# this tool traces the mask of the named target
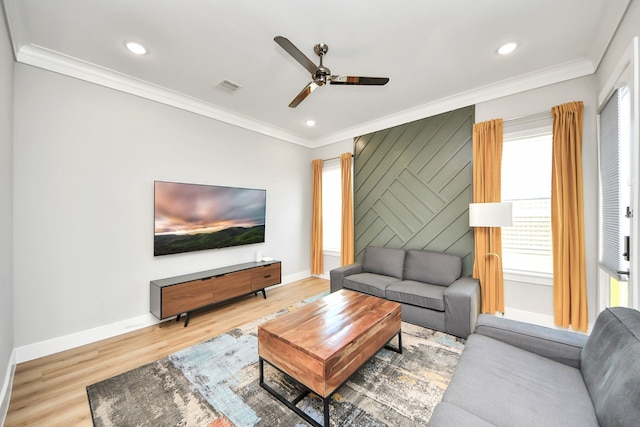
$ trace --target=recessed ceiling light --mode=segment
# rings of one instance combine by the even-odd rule
[[[315,126],[316,122],[313,120],[307,120],[306,123],[307,126],[311,127]]]
[[[501,55],[506,55],[511,53],[517,48],[518,44],[514,42],[510,42],[503,45],[498,49],[497,53]]]
[[[128,50],[135,54],[142,55],[146,54],[148,52],[146,48],[146,47],[139,43],[130,41],[125,43],[125,45]]]

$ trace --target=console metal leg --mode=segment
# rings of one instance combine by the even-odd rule
[[[185,318],[184,328],[185,327],[187,327],[190,319],[191,312],[187,312]]]
[[[263,287],[262,292],[264,299],[266,299],[266,291]]]

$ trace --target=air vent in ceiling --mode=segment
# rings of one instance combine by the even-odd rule
[[[232,93],[241,88],[241,86],[231,81],[225,79],[225,80],[222,81],[215,87],[226,92],[231,93]]]

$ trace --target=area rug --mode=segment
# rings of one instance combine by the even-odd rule
[[[258,320],[149,364],[87,387],[94,426],[196,426],[201,427],[288,426],[308,426],[306,422],[279,402],[259,386],[257,327],[260,323],[298,308],[294,306]],[[331,426],[422,426],[426,424],[448,384],[464,345],[464,341],[446,334],[402,322],[403,353],[399,354],[383,348],[334,394],[330,406]],[[300,392],[300,386],[287,376],[265,363],[265,381],[283,393],[294,397]],[[320,398],[312,393],[297,405],[322,424],[322,404]]]

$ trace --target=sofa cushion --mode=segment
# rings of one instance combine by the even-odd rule
[[[592,332],[587,341],[581,355],[581,367],[584,380],[592,397],[597,416],[602,426],[617,426],[638,425],[640,418],[640,313],[633,309],[618,307],[607,309],[600,313],[597,319]]]
[[[403,269],[405,258],[405,251],[402,249],[387,248],[379,247],[366,247],[365,249],[362,263],[364,272],[379,274],[387,276],[395,277],[399,279],[403,279]]]
[[[388,286],[392,284],[400,281],[400,279],[394,277],[370,273],[358,273],[360,274],[355,274],[345,277],[343,284],[344,288],[357,291],[382,298],[385,298],[385,292]]]
[[[574,426],[586,427],[599,425],[588,391],[582,378],[580,370],[485,336],[472,334],[468,339],[451,381],[443,397],[443,401],[457,406],[496,426],[548,427],[555,426],[559,427]]]
[[[441,286],[427,284],[415,281],[405,280],[389,285],[386,289],[386,298],[392,301],[409,304],[415,306],[422,307],[443,312],[445,311],[444,292],[445,288]]]
[[[462,258],[456,255],[439,252],[420,250],[409,250],[406,254],[403,276],[405,280],[412,280],[425,283],[443,286],[448,286],[460,277],[462,269]]]

